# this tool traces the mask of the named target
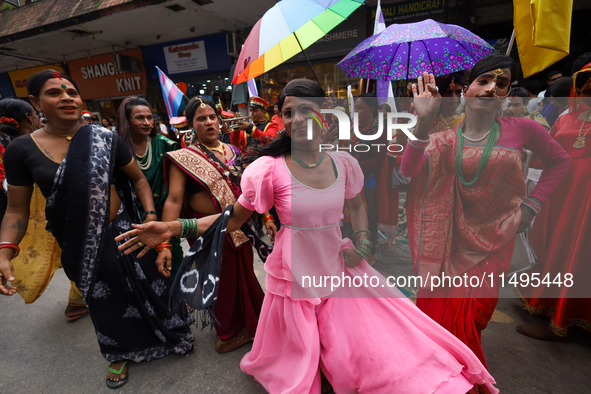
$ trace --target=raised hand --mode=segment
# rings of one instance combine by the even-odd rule
[[[418,76],[417,83],[412,85],[412,90],[414,97],[414,108],[419,118],[430,118],[434,119],[437,115],[439,111],[442,99],[435,82],[435,76],[424,71],[423,76]]]

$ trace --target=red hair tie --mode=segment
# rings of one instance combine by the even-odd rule
[[[3,124],[11,124],[17,128],[19,128],[19,122],[12,118],[2,117],[0,117],[0,123]]]

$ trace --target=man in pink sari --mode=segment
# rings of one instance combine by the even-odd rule
[[[468,278],[462,282],[455,280],[453,285],[447,282],[431,291],[423,287],[418,293],[417,306],[432,318],[460,339],[486,364],[481,345],[481,332],[487,325],[496,307],[500,285],[500,275],[509,271],[516,233],[525,230],[542,205],[558,185],[570,167],[570,159],[566,153],[537,122],[529,119],[497,117],[497,110],[508,95],[510,83],[515,77],[515,65],[507,56],[493,55],[478,62],[470,72],[469,85],[464,98],[465,120],[453,129],[428,136],[431,118],[436,115],[441,99],[434,85],[434,75],[419,77],[419,90],[414,84],[415,106],[419,119],[415,133],[419,140],[409,140],[402,160],[402,173],[413,178],[408,195],[408,222],[412,256],[417,274],[424,278],[440,277],[444,274],[452,278]],[[524,199],[526,191],[521,165],[522,148],[530,149],[548,165],[537,186],[528,198]]]

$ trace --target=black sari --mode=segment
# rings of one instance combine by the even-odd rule
[[[46,216],[49,223],[48,227],[56,238],[62,250],[62,264],[69,279],[75,282],[89,308],[102,355],[110,362],[129,360],[138,362],[156,359],[171,353],[185,354],[192,349],[193,334],[189,326],[194,319],[183,308],[174,308],[179,312],[173,313],[168,307],[170,282],[157,272],[154,251],[138,260],[134,255],[125,255],[117,249],[118,245],[114,240],[116,236],[131,229],[131,222],[139,222],[139,217],[133,201],[133,194],[128,180],[115,166],[115,154],[117,147],[117,137],[114,132],[93,124],[82,126],[73,138],[67,155],[57,171],[51,195],[47,200]],[[109,224],[111,184],[115,184],[122,203],[115,219]]]

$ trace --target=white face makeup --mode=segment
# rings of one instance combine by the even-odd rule
[[[510,89],[511,75],[510,69],[506,68],[504,69],[497,69],[486,72],[478,76],[469,86],[465,94],[466,100],[466,107],[478,112],[488,113],[496,110],[501,105],[501,101],[506,97]]]

